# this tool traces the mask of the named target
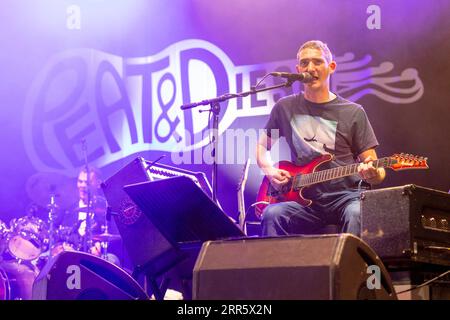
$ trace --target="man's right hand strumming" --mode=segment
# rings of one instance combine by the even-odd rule
[[[271,184],[276,190],[280,190],[282,186],[289,182],[291,176],[289,172],[285,170],[280,169],[273,167],[272,163],[266,159],[266,153],[270,149],[274,142],[272,139],[265,134],[262,134],[260,137],[257,145],[256,156],[258,166],[260,167],[265,175],[269,180]]]
[[[270,168],[263,169],[264,173],[267,177],[269,180],[271,184],[276,190],[280,190],[282,186],[289,182],[289,180],[291,177],[290,173],[288,171],[280,169],[273,167],[268,167]]]

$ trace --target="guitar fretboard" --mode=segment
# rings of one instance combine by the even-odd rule
[[[293,184],[295,188],[299,188],[322,182],[329,181],[335,179],[353,175],[358,174],[358,170],[359,163],[355,163],[353,164],[319,171],[307,174],[299,174],[294,177]],[[376,168],[384,168],[389,167],[398,162],[397,160],[390,157],[385,157],[373,161],[373,166]]]

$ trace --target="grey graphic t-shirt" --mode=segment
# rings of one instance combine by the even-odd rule
[[[319,166],[319,170],[355,163],[359,154],[366,150],[379,145],[371,125],[362,106],[338,96],[332,101],[325,103],[314,103],[306,100],[302,94],[296,94],[282,98],[274,105],[266,126],[268,136],[271,136],[271,129],[278,129],[280,137],[284,136],[290,148],[291,154],[291,161],[298,165],[302,166],[307,164],[319,156],[328,153],[334,155],[334,160]],[[304,195],[308,196],[318,204],[326,205],[348,191],[352,192],[357,189],[357,183],[360,179],[357,175],[349,177],[342,178],[309,187]]]

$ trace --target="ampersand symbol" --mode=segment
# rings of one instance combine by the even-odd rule
[[[176,94],[176,90],[175,81],[173,75],[169,73],[165,73],[161,78],[158,84],[158,100],[162,110],[161,114],[158,118],[155,125],[155,134],[159,141],[166,142],[173,134],[177,140],[180,136],[175,130],[180,121],[178,115],[173,122],[169,117],[168,112],[175,99]],[[173,89],[173,93],[168,103],[164,103],[161,94],[161,89],[162,85],[166,80],[171,82]],[[169,131],[165,136],[161,136],[158,129],[160,125],[163,120],[167,122],[169,126]]]

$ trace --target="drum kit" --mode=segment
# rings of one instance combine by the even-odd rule
[[[18,219],[12,219],[8,227],[3,221],[0,221],[0,260],[2,260],[0,264],[0,300],[31,299],[32,284],[39,272],[35,263],[46,249],[48,244],[48,232],[45,224],[41,219],[31,216],[25,216]]]
[[[54,225],[54,218],[57,214],[58,206],[55,205],[55,197],[51,194],[50,203],[46,206],[48,213],[48,217],[47,221],[42,220],[35,214],[31,212],[25,216],[19,218],[15,218],[10,221],[9,225],[0,220],[0,300],[23,300],[31,299],[32,287],[34,280],[50,258],[55,256],[64,251],[80,251],[82,250],[74,244],[69,242],[70,235],[74,232],[74,227],[70,227],[61,225]],[[107,251],[109,243],[116,241],[121,239],[119,235],[109,233],[106,222],[104,227],[102,226],[103,233],[92,235],[92,241],[100,242],[100,256],[106,259],[109,255]]]

